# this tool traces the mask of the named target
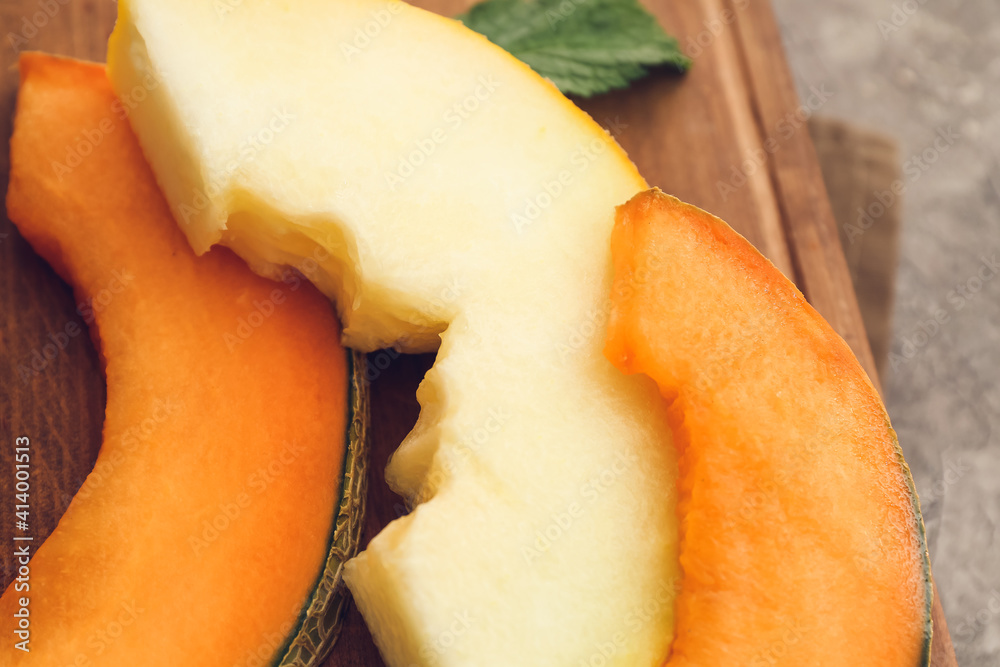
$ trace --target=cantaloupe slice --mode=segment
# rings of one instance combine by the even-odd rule
[[[674,451],[653,383],[620,374],[602,355],[611,276],[610,237],[616,206],[647,186],[607,132],[524,64],[457,22],[400,3],[377,0],[247,0],[234,8],[212,0],[122,0],[108,55],[110,77],[123,99],[137,100],[129,118],[182,229],[197,252],[225,243],[264,274],[311,260],[310,278],[338,302],[347,342],[367,350],[394,343],[407,350],[441,349],[417,396],[422,407],[419,423],[392,459],[386,477],[417,509],[389,525],[348,567],[346,579],[388,665],[559,667],[593,664],[652,667],[666,656],[673,632],[673,583],[677,573]]]
[[[619,209],[613,237],[615,276],[606,355],[626,373],[646,373],[660,385],[680,456],[681,591],[677,601],[677,633],[668,663],[671,667],[721,665],[850,665],[911,667],[928,663],[930,642],[930,572],[921,517],[911,478],[880,398],[848,347],[779,271],[721,220],[653,189],[637,196]]]
[[[54,530],[30,561],[30,591],[9,587],[0,602],[4,641],[0,643],[0,664],[48,667],[309,664],[335,637],[344,591],[338,584],[341,567],[357,545],[364,477],[364,394],[350,372],[351,361],[339,343],[339,326],[326,298],[298,276],[279,284],[256,276],[224,248],[197,259],[174,222],[100,65],[25,53],[12,142],[8,211],[21,233],[92,308],[107,381],[107,405],[103,444],[94,469]],[[30,653],[17,649],[9,628],[22,596],[30,600]]]

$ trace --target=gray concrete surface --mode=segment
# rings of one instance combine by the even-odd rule
[[[926,522],[932,563],[960,663],[963,667],[1000,667],[1000,316],[1000,266],[991,268],[1000,258],[1000,6],[995,0],[829,0],[773,0],[799,91],[824,82],[835,93],[821,111],[892,135],[899,143],[904,164],[903,227],[890,363],[884,382],[889,412],[916,480]]]

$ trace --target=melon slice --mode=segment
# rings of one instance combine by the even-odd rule
[[[680,455],[681,591],[677,601],[677,631],[669,667],[719,665],[852,665],[909,667],[928,664],[931,635],[931,579],[922,521],[912,480],[880,398],[846,344],[775,267],[721,220],[653,189],[637,196],[619,209],[613,236],[615,280],[606,354],[622,371],[652,376],[664,397]]]
[[[0,647],[0,665],[157,667],[183,665],[314,664],[335,637],[344,598],[339,572],[357,547],[364,489],[364,394],[338,341],[339,327],[326,298],[297,276],[278,284],[254,275],[239,258],[222,248],[197,259],[176,226],[100,65],[27,53],[20,60],[21,85],[12,141],[8,212],[22,234],[75,289],[78,299],[93,305],[96,321],[92,330],[106,368],[107,402],[103,444],[94,468],[55,529],[30,560],[29,591],[12,584],[0,600],[3,627],[8,629],[23,596],[29,599],[29,652],[19,650],[8,630]],[[67,150],[80,146],[81,161],[65,165]]]
[[[677,576],[676,461],[659,396],[651,381],[623,376],[601,355],[611,281],[610,235],[616,206],[647,186],[612,138],[529,68],[459,23],[397,2],[338,0],[249,1],[230,8],[212,0],[124,0],[109,46],[109,72],[122,101],[135,101],[129,117],[180,226],[199,254],[218,242],[231,247],[261,273],[275,276],[287,265],[297,265],[338,304],[348,344],[367,350],[394,344],[411,352],[441,349],[418,394],[421,419],[388,465],[388,482],[417,508],[388,526],[348,568],[346,579],[388,665],[442,665],[656,665],[667,655],[673,631],[673,584]]]

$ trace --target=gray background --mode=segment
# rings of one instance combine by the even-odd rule
[[[933,566],[960,664],[964,667],[1000,666],[1000,336],[1000,277],[976,280],[983,257],[1000,256],[1000,2],[990,1],[883,0],[772,0],[800,93],[824,82],[834,94],[819,112],[854,122],[896,138],[903,162],[931,147],[939,130],[956,132],[961,136],[923,170],[911,162],[920,177],[904,175],[903,228],[890,360],[894,360],[883,379],[889,411],[920,493]],[[944,322],[936,329],[926,322],[936,315]],[[965,285],[965,297],[956,289]]]

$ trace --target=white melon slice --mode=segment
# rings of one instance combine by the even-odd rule
[[[390,524],[348,567],[346,579],[388,665],[652,666],[666,657],[673,632],[674,583],[677,579],[676,462],[659,396],[653,384],[620,374],[602,357],[611,273],[609,241],[615,207],[647,186],[612,138],[529,68],[462,25],[406,5],[369,0],[122,0],[109,49],[110,75],[179,223],[199,253],[219,242],[234,249],[262,274],[275,275],[286,265],[296,266],[336,301],[349,345],[369,351],[392,343],[411,351],[441,350],[419,391],[422,416],[386,470],[390,485],[417,506],[414,512]]]

